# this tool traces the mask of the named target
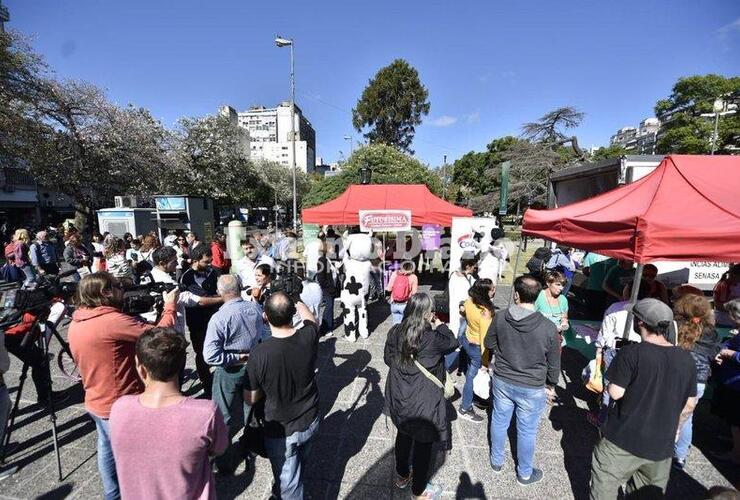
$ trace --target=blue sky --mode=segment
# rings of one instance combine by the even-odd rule
[[[740,3],[736,0],[507,1],[375,1],[137,0],[2,0],[12,15],[8,27],[33,36],[33,44],[59,76],[88,80],[104,88],[115,102],[146,106],[169,127],[180,117],[214,113],[220,104],[229,104],[241,111],[254,104],[274,105],[289,98],[289,51],[273,46],[276,33],[296,39],[297,102],[317,131],[317,154],[332,162],[348,154],[349,144],[342,137],[353,132],[356,142],[362,137],[351,128],[351,110],[371,76],[395,58],[404,58],[417,68],[428,91],[432,109],[417,132],[413,146],[419,159],[433,166],[441,164],[445,152],[450,163],[469,150],[482,150],[491,139],[508,134],[519,134],[521,125],[558,106],[571,105],[586,113],[584,123],[576,132],[583,146],[604,145],[615,130],[651,115],[656,100],[666,96],[679,76],[714,72],[728,76],[740,74]]]

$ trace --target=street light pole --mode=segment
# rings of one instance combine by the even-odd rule
[[[296,133],[295,126],[295,83],[294,60],[294,39],[286,39],[279,36],[275,40],[276,46],[281,47],[290,46],[291,70],[291,131],[291,137],[292,159],[291,163],[292,169],[293,199],[293,230],[297,233],[297,199],[296,176],[296,156],[295,137]]]
[[[447,174],[446,170],[447,164],[447,154],[444,154],[443,157],[443,199],[447,200],[446,199],[447,191]]]
[[[352,156],[353,152],[353,136],[347,135],[343,137],[345,141],[346,140],[349,141],[350,147],[350,157]]]

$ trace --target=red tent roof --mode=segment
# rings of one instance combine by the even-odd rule
[[[614,257],[629,259],[642,263],[660,260],[740,262],[740,156],[703,156],[673,155],[665,158],[655,170],[642,179],[592,198],[551,210],[527,210],[524,217],[523,233],[539,237]]]
[[[424,224],[438,224],[446,227],[451,225],[452,217],[461,217],[472,216],[472,210],[459,207],[444,200],[431,193],[425,184],[371,184],[369,185],[351,185],[337,198],[314,207],[302,210],[302,222],[338,225],[359,225],[359,210],[395,209],[400,210],[411,210],[412,216],[412,225],[417,226]]]

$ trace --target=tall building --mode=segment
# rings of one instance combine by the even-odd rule
[[[655,154],[656,138],[661,125],[660,121],[656,118],[648,118],[641,121],[638,128],[632,127],[623,127],[615,134],[610,139],[610,146],[618,145],[623,147],[631,153],[638,154]]]
[[[0,0],[0,33],[4,33],[4,23],[9,21],[10,20],[8,8],[2,5],[2,1]]]
[[[239,132],[239,148],[244,156],[249,157],[251,156],[251,150],[250,146],[251,140],[249,131],[244,129],[243,127],[239,127],[239,116],[235,109],[230,106],[224,105],[219,108],[220,115],[228,118],[231,125],[238,128]]]
[[[267,108],[263,106],[255,106],[244,112],[238,113],[238,124],[248,130],[250,143],[250,156],[276,162],[286,166],[290,166],[292,157],[291,132],[291,115],[290,102],[284,102],[274,108]],[[315,167],[316,151],[316,145],[315,132],[311,124],[303,115],[299,107],[295,105],[295,124],[296,136],[295,147],[297,168],[307,173],[312,173]]]

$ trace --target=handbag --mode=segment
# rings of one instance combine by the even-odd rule
[[[264,402],[260,400],[253,408],[252,416],[245,427],[242,435],[239,439],[239,443],[243,457],[247,458],[250,453],[267,459],[267,452],[265,442],[264,415]]]
[[[431,373],[422,365],[416,360],[413,361],[417,367],[425,377],[431,381],[438,387],[443,390],[443,394],[445,399],[451,399],[455,393],[455,389],[454,382],[449,373],[445,372],[445,380],[444,384],[436,377]]]
[[[590,372],[586,385],[587,389],[598,394],[602,393],[604,389],[603,385],[602,368],[602,354],[598,353],[595,359],[590,362],[587,368]]]

